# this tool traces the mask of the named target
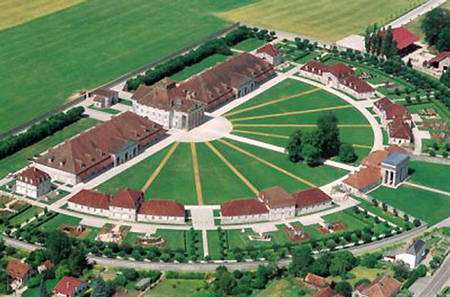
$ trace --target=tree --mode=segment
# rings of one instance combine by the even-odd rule
[[[303,148],[302,143],[302,134],[301,130],[297,130],[291,136],[288,144],[286,148],[288,155],[290,161],[296,163],[303,159],[302,148]]]
[[[440,81],[445,85],[450,88],[450,66],[441,76]]]
[[[314,259],[313,259],[311,247],[307,245],[303,245],[301,246],[295,247],[292,252],[292,260],[289,266],[289,271],[292,275],[297,276],[301,276],[307,272],[309,267],[313,263]]]
[[[352,294],[352,287],[349,283],[345,281],[341,281],[341,282],[336,283],[334,290],[338,293],[345,297],[350,297]]]
[[[360,264],[368,268],[375,268],[378,263],[379,259],[381,258],[381,254],[373,253],[371,254],[367,254],[361,257]]]
[[[341,251],[334,254],[332,261],[330,265],[330,274],[335,276],[336,275],[341,275],[352,269],[357,264],[357,260],[350,251]]]
[[[338,155],[340,144],[338,124],[338,120],[336,116],[331,113],[327,113],[319,118],[317,122],[319,142],[321,154],[322,157],[327,158]]]
[[[101,278],[96,278],[91,282],[91,286],[92,290],[91,297],[109,297],[111,294],[111,287]]]
[[[45,245],[46,255],[57,265],[62,259],[68,259],[72,249],[72,245],[70,239],[63,233],[57,230],[48,233],[47,239]]]
[[[443,30],[446,26],[450,24],[450,11],[439,7],[432,10],[426,14],[422,23],[421,28],[425,35],[425,39],[429,45],[435,45],[438,40],[438,36]]]
[[[353,146],[349,144],[345,143],[344,143],[340,145],[339,150],[339,160],[345,163],[350,163],[354,162],[358,158],[356,154]]]
[[[230,295],[234,288],[236,287],[237,283],[235,279],[232,274],[228,271],[226,267],[222,266],[221,266],[216,269],[216,278],[213,284],[213,288],[215,292],[219,294],[220,296],[225,295]]]
[[[393,266],[394,276],[397,279],[401,281],[407,279],[410,273],[409,267],[406,264],[402,263],[398,263]]]
[[[67,260],[68,265],[73,275],[77,276],[81,275],[82,271],[88,266],[86,258],[86,254],[84,250],[79,248],[75,249],[74,248],[70,254],[70,256]]]
[[[312,273],[322,276],[326,277],[329,276],[329,267],[332,259],[332,255],[329,253],[324,253],[312,263],[310,269]]]
[[[320,162],[320,152],[318,148],[314,146],[309,144],[305,144],[303,147],[302,152],[302,154],[306,162],[309,166],[317,166]]]
[[[69,266],[66,264],[61,264],[59,265],[58,265],[55,271],[55,277],[58,279],[60,279],[64,277],[65,276],[69,275],[71,271],[70,270]]]

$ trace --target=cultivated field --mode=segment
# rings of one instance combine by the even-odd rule
[[[75,5],[85,1],[86,0],[35,0],[31,1],[15,0],[2,0],[0,4],[0,30],[22,24],[36,18],[44,16]]]
[[[287,1],[279,0],[262,0],[255,3],[226,12],[220,15],[231,21],[239,21],[251,24],[289,32],[293,32],[329,41],[334,41],[353,33],[363,33],[367,25],[375,23],[384,24],[426,1],[422,0],[376,0],[378,1],[366,0],[353,1],[349,0],[318,0],[314,1],[304,0]]]
[[[71,95],[80,90],[89,89],[169,54],[175,50],[187,46],[230,24],[213,14],[235,7],[242,2],[234,0],[217,3],[205,0],[185,1],[179,0],[169,1],[157,0],[153,1],[139,0],[122,1],[118,0],[103,1],[99,0],[90,0],[69,8],[0,32],[1,45],[0,50],[0,102],[3,106],[0,110],[0,132],[4,132],[61,105]]]

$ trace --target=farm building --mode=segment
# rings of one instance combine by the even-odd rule
[[[256,50],[256,56],[266,61],[275,66],[279,65],[279,64],[283,63],[283,58],[281,52],[274,45],[269,43],[261,47]]]
[[[94,106],[98,108],[106,108],[111,106],[115,104],[119,101],[118,92],[110,89],[102,88],[98,88],[100,89],[95,90],[88,95],[93,98]]]
[[[16,178],[16,184],[15,189],[16,193],[27,196],[33,198],[37,198],[42,196],[46,194],[51,191],[51,179],[49,175],[43,171],[38,169],[34,167],[29,167],[18,174]]]

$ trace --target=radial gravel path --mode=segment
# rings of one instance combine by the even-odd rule
[[[222,140],[218,140],[218,141],[231,148],[243,154],[253,158],[258,161],[282,173],[307,185],[310,187],[317,187],[316,185],[311,182],[307,180],[297,176],[278,166],[259,157],[235,145],[226,141],[221,139]]]
[[[236,176],[240,178],[245,185],[253,192],[258,196],[259,192],[257,188],[244,176],[221,154],[210,142],[206,142],[206,144],[227,166]]]
[[[167,153],[161,161],[157,168],[155,170],[146,182],[144,186],[143,186],[141,190],[144,192],[146,192],[148,188],[149,188],[161,171],[167,162],[173,154],[178,146],[180,144],[177,142],[175,142],[168,151]]]
[[[194,176],[195,185],[198,203],[198,205],[203,205],[203,196],[201,183],[200,172],[199,168],[198,157],[196,147],[196,145],[193,141],[190,145],[191,147],[192,161]]]

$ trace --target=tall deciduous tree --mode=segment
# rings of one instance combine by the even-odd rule
[[[287,152],[288,152],[288,156],[291,161],[295,163],[303,159],[302,152],[302,143],[303,145],[302,138],[302,134],[301,130],[298,130],[292,135],[291,136],[288,144],[286,148]]]
[[[427,13],[422,23],[421,28],[425,35],[425,39],[429,45],[434,45],[437,43],[439,34],[446,26],[450,24],[450,11],[446,9],[438,7]]]
[[[326,158],[338,155],[340,144],[338,124],[338,119],[333,113],[329,113],[319,118],[317,123],[318,127],[319,143],[320,144],[321,156]]]

